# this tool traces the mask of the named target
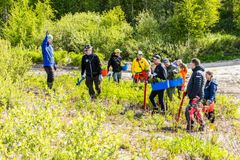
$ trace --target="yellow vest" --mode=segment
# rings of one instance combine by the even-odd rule
[[[141,58],[141,60],[137,60],[137,59],[136,57],[133,61],[132,66],[132,73],[135,74],[136,73],[140,73],[145,70],[146,71],[150,70],[149,69],[150,65],[148,62],[145,58]]]

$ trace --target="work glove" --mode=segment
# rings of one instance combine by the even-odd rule
[[[101,75],[99,75],[99,81],[101,82],[103,80],[103,76]]]
[[[83,73],[82,78],[85,79],[86,77],[85,73],[84,75]]]

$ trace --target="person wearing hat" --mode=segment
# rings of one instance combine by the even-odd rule
[[[153,79],[156,78],[160,78],[162,80],[166,80],[167,78],[167,73],[166,69],[162,66],[161,61],[161,59],[159,55],[155,55],[154,57],[153,55],[153,59],[152,57],[153,62],[156,66],[152,75]],[[166,108],[165,109],[164,98],[164,91],[166,90],[162,90],[154,91],[152,90],[151,94],[150,94],[149,98],[153,106],[153,113],[157,112],[158,110],[157,104],[156,104],[155,100],[154,100],[157,95],[158,95],[160,105],[161,109],[161,113],[165,114]]]
[[[47,32],[45,37],[42,43],[41,48],[42,46],[42,50],[43,62],[44,68],[47,74],[47,84],[49,89],[52,89],[53,84],[54,80],[54,69],[56,72],[56,64],[54,58],[54,50],[52,45],[53,41],[53,36],[51,35]]]
[[[179,70],[178,68],[173,66],[170,62],[169,59],[165,58],[164,60],[163,58],[163,63],[165,66],[167,70],[167,76],[168,74],[167,79],[169,80],[173,80],[176,76],[177,75],[179,74]],[[173,99],[173,95],[175,92],[176,87],[172,87],[167,89],[167,94],[171,102]]]
[[[132,65],[132,75],[134,79],[134,82],[137,83],[139,82],[139,80],[142,82],[147,78],[149,70],[150,65],[146,59],[142,57],[144,56],[143,55],[142,51],[138,51],[137,54],[137,58],[134,59]]]
[[[107,68],[109,73],[109,68],[112,67],[113,73],[113,77],[114,81],[119,83],[122,75],[122,71],[121,73],[122,69],[121,64],[122,59],[121,55],[120,55],[122,51],[119,49],[115,49],[114,53],[112,53],[112,54],[109,61],[108,62],[108,66]]]
[[[87,45],[84,47],[84,51],[85,55],[82,58],[82,62],[81,67],[82,71],[81,72],[82,77],[85,78],[86,76],[86,85],[88,88],[89,89],[89,93],[92,99],[95,99],[96,97],[96,95],[93,87],[93,83],[95,84],[95,88],[98,94],[100,94],[101,93],[100,84],[102,80],[102,73],[101,65],[99,57],[95,54],[94,55],[92,47],[91,45]]]

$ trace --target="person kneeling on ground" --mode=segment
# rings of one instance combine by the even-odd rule
[[[146,59],[142,57],[144,56],[143,55],[142,51],[138,51],[137,54],[137,58],[134,59],[132,65],[132,75],[134,79],[134,82],[137,83],[140,81],[143,82],[148,76],[149,69],[150,65]]]
[[[156,103],[154,99],[158,94],[158,96],[161,108],[161,113],[164,114],[165,114],[166,108],[165,109],[164,98],[164,91],[166,90],[160,90],[156,91],[152,91],[149,98],[153,106],[153,113],[157,112],[158,110],[158,108]],[[153,62],[156,66],[156,67],[152,76],[154,77],[152,78],[160,78],[162,80],[166,80],[167,78],[167,73],[166,69],[162,66],[161,62],[160,58],[161,59],[159,55],[155,55],[154,57],[153,55]]]
[[[204,96],[204,101],[205,103],[203,104],[207,106],[207,108],[204,108],[204,110],[206,117],[211,121],[209,122],[214,123],[215,118],[214,111],[214,107],[216,102],[216,98],[217,86],[218,86],[217,81],[213,79],[213,72],[209,71],[207,71],[205,75],[205,76],[207,80],[206,85],[205,83]]]
[[[42,43],[41,48],[42,46],[42,51],[44,66],[44,68],[47,74],[47,84],[49,89],[52,89],[53,84],[54,80],[54,72],[53,70],[57,71],[56,70],[56,66],[54,58],[54,50],[52,45],[53,41],[53,36],[49,34],[48,33],[47,31],[46,36]]]
[[[179,74],[179,69],[171,64],[169,60],[166,58],[163,60],[163,63],[165,66],[167,70],[167,76],[168,74],[167,79],[169,80],[173,80],[176,76],[177,75]],[[173,96],[175,92],[176,87],[172,87],[167,89],[167,94],[171,102],[173,100]]]
[[[190,100],[190,102],[187,108],[186,107],[185,116],[187,121],[187,125],[186,129],[187,131],[191,131],[193,129],[194,123],[190,116],[190,112],[192,111],[192,107],[194,106],[193,101],[196,101],[196,97],[198,100],[198,102],[202,100],[204,97],[204,71],[205,69],[201,66],[200,65],[200,60],[196,58],[193,58],[191,62],[191,68],[193,72],[189,81],[187,88],[187,94]],[[198,120],[201,126],[199,129],[200,130],[204,130],[204,122],[202,118],[202,116],[200,116]]]
[[[81,70],[82,68],[81,74],[84,79],[86,76],[86,86],[88,87],[89,91],[89,93],[92,99],[95,99],[96,97],[95,92],[93,87],[93,83],[95,84],[95,88],[96,88],[98,94],[100,94],[101,93],[100,84],[102,80],[103,79],[102,74],[101,64],[99,58],[96,54],[93,53],[93,50],[91,45],[86,45],[84,49],[84,51],[85,55],[82,57],[82,61]]]
[[[122,69],[121,65],[122,57],[119,55],[121,54],[121,50],[119,49],[117,49],[113,52],[115,53],[112,53],[110,60],[108,62],[108,71],[109,73],[109,68],[112,67],[113,71],[113,77],[114,81],[119,83],[121,79],[122,73]]]

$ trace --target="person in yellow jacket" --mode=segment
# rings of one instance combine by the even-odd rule
[[[142,82],[148,77],[148,73],[149,71],[150,65],[146,59],[142,57],[144,56],[143,55],[142,51],[138,51],[137,54],[137,58],[134,59],[132,65],[132,75],[134,79],[134,82],[137,83],[140,81]]]

